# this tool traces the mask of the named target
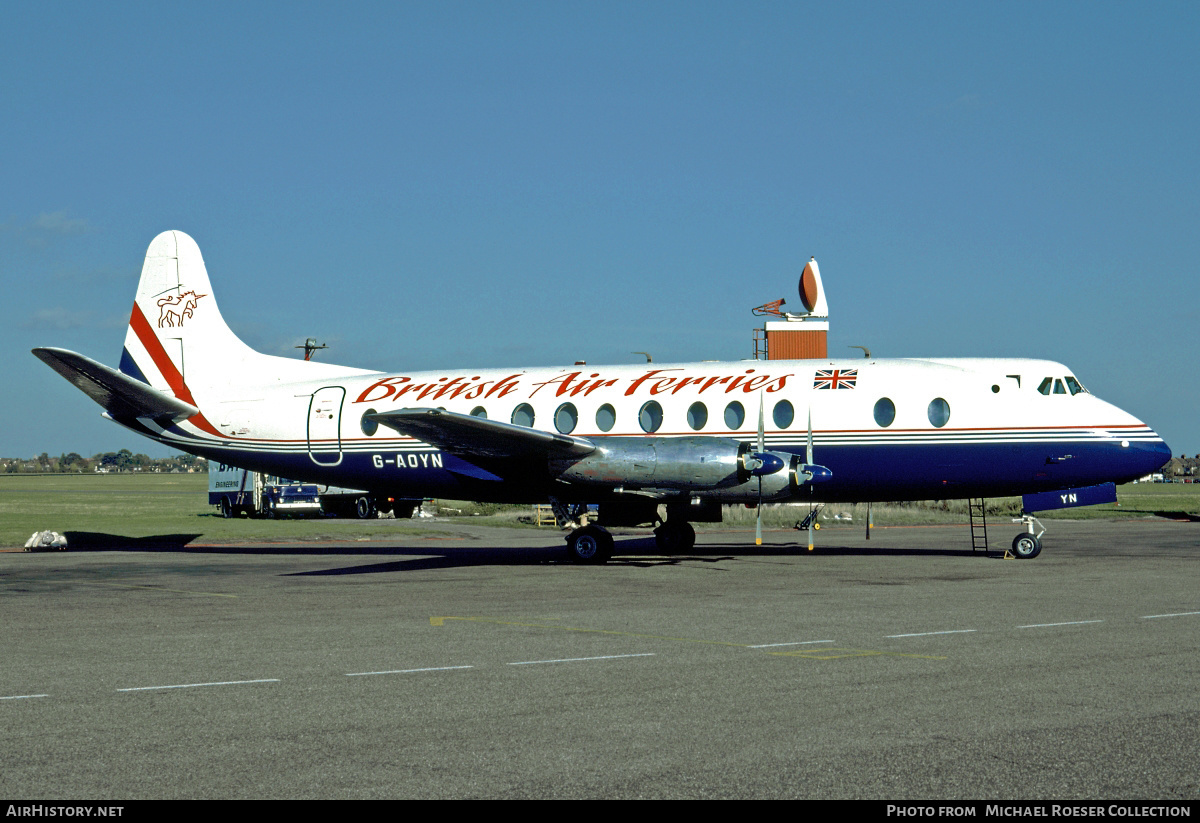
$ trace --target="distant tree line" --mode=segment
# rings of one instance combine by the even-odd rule
[[[116,452],[100,453],[86,458],[75,452],[67,453],[54,457],[45,452],[33,458],[0,458],[0,471],[11,474],[16,473],[101,473],[134,472],[168,473],[173,472],[201,472],[206,470],[208,464],[205,459],[186,454],[163,458],[151,458],[144,454],[135,454],[126,448]]]

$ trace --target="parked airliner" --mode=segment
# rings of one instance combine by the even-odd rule
[[[565,514],[583,504],[598,503],[599,521],[573,530],[567,542],[573,560],[603,562],[614,548],[607,526],[659,522],[660,504],[668,514],[655,533],[663,551],[688,550],[696,539],[691,523],[720,520],[723,504],[961,499],[1058,492],[1066,505],[1091,486],[1129,481],[1159,468],[1171,455],[1165,443],[1148,425],[1088,392],[1067,367],[1053,361],[1017,359],[909,359],[773,360],[386,373],[260,354],[243,343],[224,322],[198,246],[187,234],[169,230],[155,238],[148,248],[118,369],[61,348],[37,348],[32,352],[101,405],[109,419],[163,444],[230,465],[313,482],[370,490],[381,499],[431,497],[517,503],[549,501]],[[1030,525],[1012,544],[1018,557],[1036,557],[1042,542]]]

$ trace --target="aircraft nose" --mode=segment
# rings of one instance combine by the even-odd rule
[[[1123,451],[1128,452],[1125,461],[1131,477],[1142,477],[1157,471],[1171,459],[1172,453],[1168,445],[1162,439],[1155,434],[1156,440],[1138,441],[1126,441],[1122,443]]]

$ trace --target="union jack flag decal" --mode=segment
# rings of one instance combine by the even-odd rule
[[[813,389],[854,389],[856,385],[858,369],[835,369],[833,370],[819,370],[815,371]]]

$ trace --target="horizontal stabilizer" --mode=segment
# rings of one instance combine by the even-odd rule
[[[1099,485],[1048,492],[1023,495],[1022,503],[1024,512],[1032,512],[1117,502],[1115,483],[1105,483]]]
[[[93,399],[115,419],[151,418],[177,421],[189,418],[199,413],[199,409],[134,378],[77,353],[57,348],[34,348],[32,353]]]
[[[462,456],[504,458],[583,457],[597,448],[590,439],[537,430],[513,424],[432,408],[409,408],[365,416],[397,431],[448,452]]]

